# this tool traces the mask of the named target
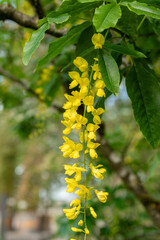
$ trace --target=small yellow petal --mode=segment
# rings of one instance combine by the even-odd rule
[[[83,230],[82,229],[78,229],[78,228],[73,227],[71,228],[73,232],[83,232]]]
[[[89,235],[90,232],[89,231],[86,227],[84,230],[85,230],[85,234]]]
[[[83,226],[83,220],[80,220],[78,223],[79,226]]]

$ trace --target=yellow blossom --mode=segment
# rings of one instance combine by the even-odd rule
[[[109,194],[110,193],[106,192],[95,190],[95,192],[100,202],[105,203],[107,201],[107,197]]]
[[[92,67],[93,71],[95,71],[93,75],[93,79],[95,80],[100,79],[102,79],[102,76],[100,71],[99,70],[98,64],[94,64]]]
[[[63,130],[63,134],[67,135],[74,129],[79,130],[79,139],[81,143],[76,143],[68,138],[63,136],[64,141],[65,141],[61,147],[59,147],[63,153],[63,157],[78,158],[80,157],[80,153],[83,149],[83,157],[84,167],[80,167],[79,163],[75,163],[72,165],[64,165],[65,173],[67,175],[72,176],[72,178],[65,178],[65,182],[67,183],[67,192],[71,193],[75,192],[79,197],[79,199],[74,199],[70,204],[71,209],[65,209],[63,210],[65,214],[68,219],[73,220],[77,218],[79,214],[84,212],[84,217],[86,214],[86,206],[87,200],[91,200],[92,196],[91,191],[95,187],[87,187],[87,181],[86,175],[87,171],[85,155],[88,152],[91,158],[97,158],[98,156],[96,150],[95,150],[100,144],[92,141],[95,140],[96,142],[96,132],[100,126],[97,125],[101,124],[101,120],[100,116],[105,110],[102,108],[95,109],[94,106],[95,94],[99,97],[105,96],[104,87],[105,89],[105,84],[102,79],[102,75],[100,71],[97,63],[91,66],[93,73],[93,80],[95,80],[95,85],[92,85],[92,80],[90,75],[89,77],[90,69],[88,63],[85,59],[81,57],[77,57],[74,61],[74,65],[82,72],[81,74],[75,71],[69,72],[69,75],[72,80],[69,86],[70,90],[76,87],[78,88],[70,94],[64,94],[67,100],[63,107],[65,111],[63,115],[63,121],[61,121],[66,128]],[[103,179],[104,178],[103,174],[106,170],[101,165],[95,166],[90,162],[89,167],[93,176],[99,179]],[[98,33],[93,35],[92,40],[93,44],[95,45],[95,49],[101,48],[105,40],[102,34]],[[96,195],[101,202],[106,202],[108,193],[96,190],[95,191]],[[87,234],[89,236],[89,231],[87,227],[86,221],[83,229],[72,227],[73,232],[85,233],[85,239]],[[87,112],[91,112],[93,119],[93,123],[88,123]],[[97,214],[91,206],[90,208],[90,212],[93,217],[97,219]],[[82,177],[82,172],[84,172],[85,178],[84,185],[80,184]],[[82,219],[78,222],[78,226],[83,227],[84,223]],[[80,108],[79,108],[82,104],[84,105],[82,109],[84,109],[83,114],[80,114]],[[81,203],[83,206],[83,212],[81,212]],[[77,240],[72,238],[69,240]],[[48,70],[43,72],[48,72]],[[95,60],[98,62],[98,59]]]
[[[86,72],[88,69],[88,63],[85,59],[81,57],[77,57],[74,61],[74,65],[82,72]]]
[[[90,166],[91,172],[93,176],[97,178],[102,180],[102,179],[105,177],[101,174],[107,171],[105,170],[107,169],[103,168],[98,169],[98,168],[104,166],[102,165],[94,166],[91,162]]]
[[[102,108],[97,108],[99,109],[94,109],[92,113],[94,117],[93,118],[93,122],[96,124],[101,124],[101,120],[99,116],[100,115],[104,113],[106,111]]]
[[[77,207],[78,210],[80,210],[81,206],[81,200],[79,199],[75,199],[71,201],[73,202],[70,203],[71,208],[73,205],[73,207]]]
[[[64,112],[63,117],[65,120],[70,120],[75,121],[77,113],[78,112],[74,109],[68,109]]]
[[[94,101],[94,97],[92,96],[87,96],[83,99],[84,105],[88,106],[87,107],[87,112],[91,112],[94,108],[93,107]]]
[[[95,218],[97,218],[97,215],[93,208],[94,207],[90,207],[90,211],[92,216]]]
[[[43,91],[43,89],[41,88],[36,88],[35,91],[37,94],[41,94]]]
[[[86,228],[85,229],[84,228],[85,234],[89,235],[90,232],[89,232],[88,228]]]
[[[86,128],[89,133],[88,136],[89,139],[92,139],[96,140],[96,137],[95,132],[98,130],[99,126],[97,125],[95,125],[91,123],[90,122],[87,126],[87,128]]]
[[[98,88],[97,95],[99,97],[105,97],[106,96],[104,90],[100,88],[99,90]]]
[[[83,232],[83,230],[82,229],[78,229],[78,228],[73,227],[71,228],[73,232]]]
[[[97,158],[98,156],[95,150],[100,144],[99,143],[89,142],[88,141],[87,146],[89,149],[89,153],[92,159],[93,158]]]
[[[74,174],[75,173],[76,173],[75,178],[75,179],[77,182],[81,180],[81,172],[83,171],[87,171],[87,170],[81,167],[77,167],[77,164],[72,165],[74,166],[70,165],[64,165],[64,167],[65,171],[66,169],[65,174],[70,176]]]
[[[80,220],[78,223],[79,226],[83,226],[83,220]]]
[[[85,130],[84,135],[84,139],[86,143],[88,139],[88,132]],[[83,143],[83,132],[80,132],[79,135],[81,143],[82,141]]]
[[[104,88],[105,86],[105,84],[103,80],[96,80],[95,85],[96,88],[101,89],[99,88]]]
[[[65,135],[67,135],[72,131],[72,127],[73,124],[71,121],[72,124],[70,124],[70,121],[61,121],[66,127],[63,131],[64,136]]]
[[[86,125],[88,121],[88,119],[79,114],[77,114],[76,117],[76,121],[77,123],[73,126],[77,129],[81,129],[82,125]]]
[[[73,206],[73,208],[69,209],[64,209],[63,211],[66,215],[67,218],[71,220],[72,220],[76,219],[80,212],[81,204],[80,200],[78,199],[76,199],[72,201],[70,205],[71,206]]]
[[[70,72],[69,71],[69,75],[73,81],[71,82],[69,88],[71,89],[75,87],[79,84],[80,80],[80,74],[78,72],[74,71]]]
[[[69,209],[63,209],[63,211],[66,215],[66,216],[69,220],[73,220],[77,218],[80,212],[79,210],[78,212],[76,207]]]
[[[81,78],[80,85],[80,93],[83,94],[82,97],[83,98],[88,91],[88,89],[89,79],[87,78]]]
[[[89,189],[83,185],[78,185],[78,189],[79,188],[75,193],[76,194],[83,199],[86,197],[84,196],[86,196],[88,200],[92,199],[92,197],[91,193]]]
[[[62,138],[66,141],[65,142],[62,146],[59,147],[63,153],[64,158],[65,157],[76,158],[80,157],[79,152],[83,149],[83,145],[81,143],[75,144],[73,141],[66,137],[64,137]]]
[[[79,152],[82,151],[83,147],[83,145],[79,143],[75,145],[74,144],[74,148],[72,152],[69,156],[71,158],[79,158],[80,157]]]
[[[89,77],[88,70],[84,72],[82,72],[81,77],[82,78],[88,78]]]
[[[78,185],[77,181],[74,179],[69,178],[65,178],[66,183],[68,184],[67,187],[67,192],[70,193],[74,192],[76,188]]]
[[[94,44],[95,48],[95,49],[99,49],[102,48],[103,44],[104,46],[105,40],[104,36],[100,33],[95,33],[92,37],[92,43]]]

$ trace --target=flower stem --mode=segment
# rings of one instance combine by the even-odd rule
[[[86,165],[85,152],[86,145],[85,140],[85,133],[86,127],[87,126],[83,125],[83,159],[84,169],[86,169]],[[87,230],[86,212],[87,208],[87,196],[85,192],[84,205],[84,225]],[[93,73],[93,69],[92,69],[89,82],[87,96],[89,95],[89,92],[92,79]],[[83,117],[86,117],[87,106],[85,104],[84,110]],[[85,170],[85,187],[87,187],[87,174]],[[85,232],[84,240],[88,239],[87,238],[87,236]]]

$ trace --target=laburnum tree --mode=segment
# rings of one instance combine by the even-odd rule
[[[23,104],[24,99],[35,98],[49,109],[53,109],[63,114],[63,123],[66,127],[63,131],[65,143],[60,147],[64,157],[74,159],[72,166],[70,161],[64,166],[66,175],[71,176],[66,178],[68,192],[74,192],[79,196],[71,204],[71,208],[63,210],[69,220],[74,220],[81,215],[77,226],[73,222],[72,231],[82,235],[82,239],[89,239],[90,230],[87,224],[87,218],[90,214],[94,219],[99,217],[90,202],[94,195],[103,203],[107,204],[108,191],[96,188],[96,181],[91,181],[90,174],[93,178],[102,180],[106,171],[105,167],[97,162],[98,158],[105,159],[109,168],[117,174],[127,187],[146,210],[156,227],[160,229],[160,199],[153,197],[145,187],[140,177],[125,161],[131,142],[131,135],[119,151],[111,142],[105,131],[106,122],[103,118],[106,102],[115,101],[121,88],[126,91],[130,99],[135,119],[139,128],[149,145],[158,152],[160,139],[160,83],[159,79],[160,73],[159,69],[160,33],[160,0],[109,0],[105,1],[95,0],[67,0],[61,1],[31,0],[11,2],[0,1],[1,39],[1,59],[0,74],[9,80],[10,84],[5,84],[1,81],[0,95],[3,108],[14,108]],[[25,116],[17,127],[17,131],[24,137],[30,136],[41,120],[30,116]],[[59,98],[64,92],[67,100],[63,106]],[[68,135],[73,133],[77,135],[78,141],[73,141]],[[17,88],[23,89],[16,95]],[[19,40],[20,48],[15,44]],[[117,118],[117,124],[122,124]],[[11,50],[8,50],[8,43]]]

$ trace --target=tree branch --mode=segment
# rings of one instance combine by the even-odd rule
[[[45,17],[44,11],[41,4],[40,0],[29,0],[29,1],[33,7],[34,7],[37,14],[40,19],[44,17]]]
[[[22,88],[27,92],[31,94],[32,96],[36,97],[39,101],[44,102],[34,90],[26,85],[24,82],[14,76],[9,72],[0,67],[0,75],[2,75],[6,77],[10,80],[18,85]],[[59,111],[59,112],[63,112],[64,111],[63,108],[60,107],[54,104],[52,104],[51,107]]]
[[[24,27],[36,30],[38,27],[37,22],[38,24],[38,19],[34,17],[31,17],[21,12],[16,10],[15,8],[10,5],[9,6],[7,5],[0,4],[0,20],[11,20]],[[55,37],[60,37],[64,35],[64,33],[60,31],[56,31],[55,29],[55,25],[53,23],[48,31],[45,32]]]
[[[145,189],[141,182],[141,181],[137,175],[127,166],[122,162],[122,160],[114,151],[103,136],[100,136],[100,139],[101,145],[99,148],[104,158],[106,158],[111,168],[115,171],[125,184],[130,191],[131,189],[131,191],[142,204],[145,208],[152,219],[155,225],[159,228],[160,228],[160,202],[152,198]]]

